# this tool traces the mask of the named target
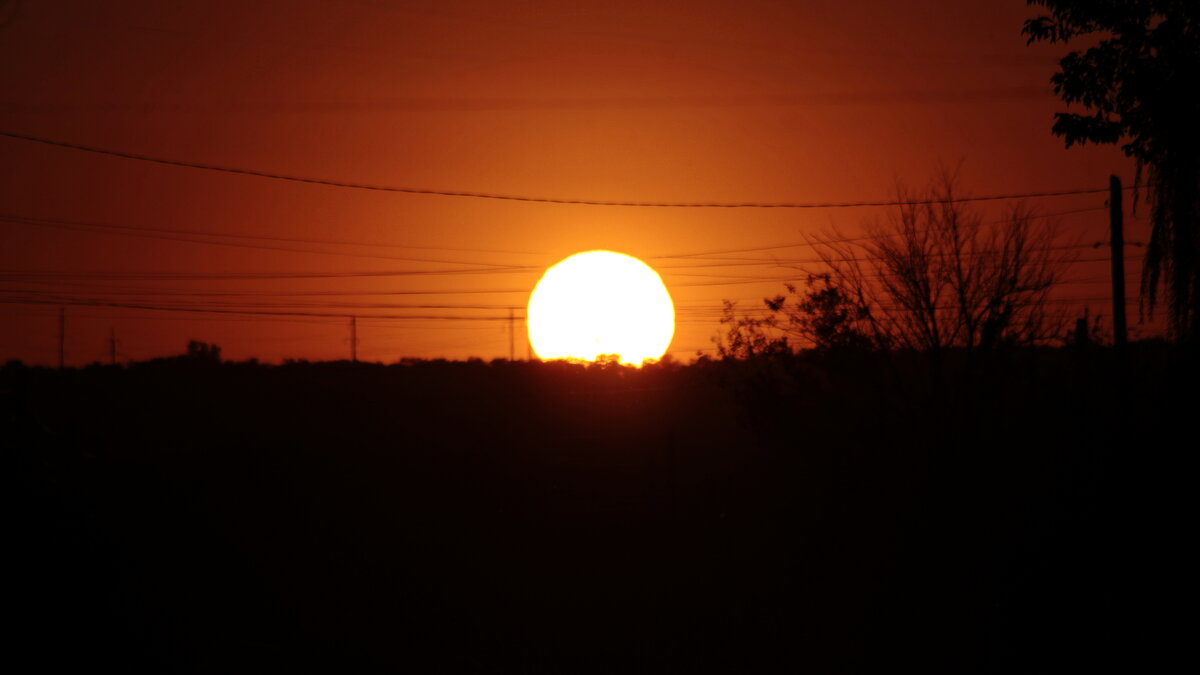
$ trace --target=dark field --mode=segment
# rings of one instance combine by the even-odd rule
[[[7,561],[8,657],[23,672],[760,672],[783,669],[811,672],[1076,672],[1144,669],[1172,639],[1151,607],[1174,592],[1170,561],[1191,531],[1171,529],[1180,506],[1176,457],[1194,452],[1192,381],[1160,345],[1133,345],[1127,387],[1117,388],[1110,352],[1058,350],[1012,353],[967,366],[952,358],[940,380],[916,357],[798,358],[629,369],[529,363],[295,364],[268,366],[180,358],[128,366],[59,371],[8,364],[1,373]]]

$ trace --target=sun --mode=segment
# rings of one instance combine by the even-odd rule
[[[647,359],[658,359],[665,353],[674,335],[675,314],[672,300],[659,275],[645,263],[631,256],[609,251],[597,250],[575,254],[550,267],[536,285],[530,297],[527,312],[528,333],[533,350],[540,359],[568,358],[593,361],[602,355],[618,355],[621,363],[640,365]]]

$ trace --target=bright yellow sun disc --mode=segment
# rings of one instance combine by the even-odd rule
[[[570,256],[547,270],[531,294],[527,312],[529,338],[534,351],[540,359],[569,358],[594,361],[601,355],[619,355],[621,363],[640,365],[645,359],[659,359],[666,351],[674,335],[674,306],[669,294],[658,274],[646,264],[628,255],[607,251],[590,251]]]

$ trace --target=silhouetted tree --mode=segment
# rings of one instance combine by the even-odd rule
[[[1049,291],[1064,273],[1070,249],[1056,245],[1057,230],[1051,221],[1039,220],[1022,204],[1014,205],[1002,221],[986,224],[979,213],[959,200],[957,174],[945,169],[926,192],[898,191],[899,200],[908,204],[897,207],[887,222],[867,225],[867,237],[816,236],[811,240],[827,271],[818,278],[837,294],[837,314],[823,320],[841,322],[847,335],[866,334],[875,346],[936,353],[951,346],[969,350],[1034,344],[1061,337],[1063,319],[1060,312],[1051,311],[1047,302]],[[823,307],[811,301],[791,306],[792,315],[814,327]]]
[[[790,296],[795,299],[792,306],[787,306],[788,296],[781,295],[765,300],[766,307],[773,313],[770,321],[785,332],[798,336],[810,343],[819,351],[839,351],[871,349],[877,345],[870,332],[868,323],[869,312],[866,306],[835,281],[830,273],[808,275],[807,290],[801,292],[794,284],[784,284]],[[775,318],[781,314],[786,318],[781,322]]]
[[[735,302],[724,300],[721,325],[726,326],[724,335],[714,339],[719,356],[724,359],[745,359],[782,354],[791,351],[786,337],[778,335],[777,318],[773,315],[758,315],[738,314]]]
[[[1056,245],[1057,228],[1017,203],[1000,222],[985,223],[980,214],[958,199],[956,174],[946,169],[925,192],[898,190],[898,201],[904,201],[884,224],[868,224],[866,237],[843,238],[837,231],[810,240],[825,270],[809,272],[807,289],[788,284],[788,294],[765,299],[765,315],[737,317],[727,301],[722,322],[730,327],[720,351],[723,356],[750,356],[787,348],[786,334],[793,334],[819,349],[907,349],[937,355],[949,348],[972,350],[1036,344],[1063,336],[1064,313],[1053,311],[1047,301],[1050,290],[1065,271],[1071,248]]]
[[[208,362],[219,362],[221,349],[218,345],[206,343],[201,341],[192,340],[188,342],[186,355],[190,359]]]
[[[1080,104],[1087,113],[1056,113],[1052,132],[1064,138],[1067,148],[1076,143],[1122,143],[1123,152],[1136,160],[1138,183],[1145,175],[1150,188],[1152,233],[1146,253],[1141,287],[1146,306],[1153,312],[1160,283],[1169,303],[1169,325],[1177,340],[1194,343],[1200,335],[1200,146],[1200,4],[1192,0],[1029,0],[1029,4],[1045,7],[1051,14],[1026,21],[1023,31],[1029,42],[1067,43],[1076,38],[1086,39],[1091,47],[1065,55],[1052,79],[1056,91],[1067,104]]]

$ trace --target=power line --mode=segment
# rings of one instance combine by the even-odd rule
[[[769,278],[760,278],[751,280],[678,283],[669,285],[673,288],[740,285],[751,284],[780,283],[799,280],[795,275],[773,279]],[[1060,261],[1063,265],[1071,265],[1079,263],[1096,262],[1109,262],[1109,257],[1100,257],[1098,258],[1082,258]],[[865,273],[864,278],[877,278],[887,276],[896,276],[895,274],[887,273],[883,274]],[[800,274],[807,275],[820,276],[823,272],[811,272],[802,268],[795,267]],[[835,259],[834,262],[848,262],[848,259]],[[1127,255],[1126,259],[1141,257],[1134,255]],[[824,261],[814,261],[814,264],[823,264]]]
[[[333,309],[358,310],[363,309],[397,309],[482,310],[508,310],[513,308],[514,304],[450,304],[376,303],[309,303],[287,302],[255,302],[201,301],[194,302],[170,300],[158,304],[175,308],[201,308],[218,307],[222,308]],[[46,298],[63,297],[55,294],[21,289],[0,288],[0,293],[5,293],[12,297],[26,297],[30,296]],[[110,298],[91,296],[84,298],[75,296],[71,299],[104,302]],[[208,297],[203,293],[190,296],[197,298]],[[119,295],[100,291],[105,296]]]
[[[763,265],[785,267],[803,264],[820,264],[830,262],[870,262],[877,258],[869,256],[865,257],[849,257],[811,258],[806,259],[738,258],[699,258],[696,263],[677,265],[662,265],[658,269],[669,270],[721,267],[747,267]],[[996,249],[980,249],[958,253],[940,253],[936,252],[914,254],[914,257],[935,258],[959,255],[966,257],[981,257],[1004,252]],[[1094,244],[1072,244],[1029,248],[1024,250],[1028,252],[1046,252],[1082,250],[1096,248]],[[668,272],[669,274],[684,274],[676,272]],[[715,262],[704,262],[711,260]]]
[[[289,311],[246,310],[214,308],[162,306],[128,303],[120,303],[94,300],[67,298],[0,298],[0,304],[23,304],[96,307],[108,307],[157,311],[249,315],[301,317],[346,318],[353,316],[350,312],[332,313]],[[509,316],[488,317],[423,315],[371,315],[371,319],[408,320],[466,321],[509,321]]]
[[[545,252],[455,247],[421,246],[372,242],[238,234],[234,233],[79,221],[0,213],[0,221],[37,227],[43,226],[90,232],[165,239],[171,241],[328,255],[420,262],[428,262],[497,267],[515,267],[493,263],[427,258],[389,256],[223,242],[191,239],[195,237],[324,245],[479,253],[503,255],[545,256]],[[648,260],[699,258],[706,260],[721,260],[710,256],[777,250],[792,248],[811,248],[825,244],[844,243],[900,236],[896,233],[879,233],[859,236],[786,243],[761,246],[711,250],[668,255],[646,256]],[[1107,206],[1101,206],[1031,215],[1031,219],[1044,219],[1061,216],[1108,210]],[[983,225],[999,224],[1007,221],[1003,219],[979,223]]]
[[[494,268],[437,270],[399,270],[344,272],[215,273],[129,272],[88,272],[0,270],[0,279],[65,279],[123,281],[193,281],[325,279],[417,276],[474,275],[486,275],[506,273],[526,273],[538,269],[528,266],[509,266]]]
[[[253,169],[237,168],[171,159],[101,148],[0,130],[0,136],[67,149],[163,165],[342,188],[411,194],[569,205],[663,208],[771,208],[814,209],[928,205],[1106,193],[1108,188],[1003,194],[943,199],[834,202],[699,202],[617,201],[529,196],[459,190],[445,190],[391,186],[298,176]]]
[[[293,323],[323,325],[333,327],[343,327],[346,315],[340,314],[328,317],[287,317],[265,316],[193,316],[183,315],[161,316],[147,313],[135,314],[114,314],[107,312],[108,307],[95,307],[97,314],[85,314],[89,308],[80,305],[78,310],[72,314],[79,321],[148,321],[152,320],[163,321],[191,321],[239,323]],[[22,305],[33,304],[27,312],[12,311],[8,315],[41,318],[52,318],[57,316],[57,311],[45,312],[36,311],[44,305],[40,303],[4,302],[0,299],[0,304]]]
[[[412,262],[435,262],[478,266],[499,271],[533,271],[540,268],[535,266],[521,265],[502,265],[491,263],[424,258],[413,258],[352,254],[235,243],[199,240],[157,234],[179,232],[166,229],[66,221],[0,214],[0,222],[15,222],[27,225],[61,227],[94,231],[88,228],[118,228],[114,234],[165,239],[203,244],[302,252],[306,253],[400,260]],[[694,259],[695,263],[681,265],[659,266],[663,270],[686,269],[704,267],[735,267],[757,265],[768,265],[777,266],[821,262],[817,260],[778,259],[774,258],[698,257],[718,254],[723,251],[708,251],[699,253],[660,257]],[[815,245],[811,243],[791,244],[729,250],[728,252],[745,252]],[[676,272],[667,272],[672,276],[709,276],[730,279],[751,279],[752,277],[733,275],[701,275]],[[410,274],[453,274],[456,270],[420,270]],[[1104,210],[1105,206],[1095,209],[1085,209],[1044,215],[1044,217],[1096,210]],[[234,235],[204,233],[203,236],[239,237]],[[851,241],[874,237],[870,236],[829,241]],[[301,239],[277,238],[286,241],[306,241]],[[1068,248],[1087,248],[1087,245],[1076,245]],[[457,270],[464,273],[484,270]],[[241,238],[256,239],[260,237],[249,236]],[[261,239],[277,239],[265,237]]]
[[[144,276],[110,275],[102,273],[82,274],[59,272],[14,272],[0,271],[0,279],[12,283],[30,283],[54,285],[64,285],[61,280],[74,280],[85,281],[94,278],[109,280],[249,280],[302,279],[317,278],[352,278],[403,275],[399,272],[373,272],[334,274],[312,273],[265,274],[248,276],[218,275]],[[405,296],[426,295],[523,294],[529,294],[530,288],[512,289],[413,290],[396,290],[376,292],[347,292],[337,291],[254,293],[232,292],[218,292],[190,293],[176,289],[171,291],[148,290],[141,295],[169,295],[227,297],[255,296],[259,297],[385,295]],[[722,286],[797,281],[796,275],[776,277],[750,277],[743,279],[724,281],[700,281],[668,284],[672,288]],[[1109,257],[1094,257],[1060,261],[1069,265],[1091,262],[1108,262]],[[826,261],[813,259],[809,261],[789,261],[795,264],[822,264]],[[821,274],[794,266],[802,274]],[[738,278],[731,275],[713,275],[723,279]],[[1141,256],[1128,253],[1127,259],[1135,260]],[[850,259],[830,259],[835,262],[848,262]],[[120,294],[115,292],[100,291],[110,295]],[[709,266],[732,266],[713,263]],[[137,291],[124,294],[137,295]],[[786,265],[777,265],[781,267],[794,268]]]
[[[857,236],[778,244],[764,246],[716,250],[671,255],[651,256],[647,259],[653,260],[679,258],[696,258],[704,256],[715,256],[739,253],[745,253],[793,248],[811,248],[825,244],[846,243],[858,241],[902,236],[902,233],[879,233]],[[1101,206],[1030,215],[1030,219],[1044,219],[1067,215],[1108,210],[1108,206]],[[979,225],[994,225],[1009,222],[1005,219],[979,223]]]
[[[480,268],[508,269],[516,266],[491,263],[412,257],[316,250],[273,245],[223,241],[212,241],[186,236],[167,234],[170,230],[155,230],[148,228],[136,228],[128,226],[101,225],[93,224],[9,216],[0,214],[0,222],[4,222],[37,227],[48,227],[93,233],[155,239],[216,246],[337,256],[410,262],[468,265]],[[232,235],[203,235],[201,236],[228,237]]]
[[[300,291],[258,291],[242,290],[226,291],[144,288],[87,283],[86,281],[77,282],[42,279],[8,279],[7,283],[30,284],[67,288],[83,287],[81,292],[94,292],[118,296],[130,296],[235,297],[239,298],[258,297],[333,297],[411,295],[500,294],[529,293],[531,289],[480,289],[458,290],[392,290],[388,291],[334,290]]]
[[[76,282],[41,278],[19,278],[19,274],[13,275],[0,272],[0,278],[9,283],[46,285],[60,287],[68,287],[86,286],[85,290],[99,290],[109,295],[133,295],[192,296],[199,295],[219,297],[290,297],[347,296],[409,296],[499,294],[528,294],[531,289],[475,289],[453,290],[400,290],[378,291],[192,291],[177,289],[162,289],[158,288],[140,289],[129,287],[90,284],[85,276]],[[148,280],[152,279],[135,279],[135,281]]]
[[[168,234],[249,240],[343,246],[479,253],[513,255],[545,255],[541,252],[458,247],[424,246],[355,241],[254,235],[236,233],[113,224],[109,223],[93,223],[69,220],[44,218],[14,214],[0,214],[0,220],[31,225],[45,224],[51,226],[59,225],[86,228],[109,229]],[[432,262],[448,262],[436,260]]]
[[[60,322],[64,306],[107,308],[125,308],[151,311],[196,313],[224,315],[205,319],[231,320],[278,321],[305,321],[325,323],[356,317],[351,313],[328,313],[289,311],[245,310],[219,308],[181,307],[109,302],[87,299],[57,297],[37,298],[0,298],[0,304],[38,305],[59,307]],[[507,321],[511,323],[515,318],[510,309],[510,316],[493,316],[489,317],[430,315],[364,315],[364,319],[382,321],[403,321],[407,323],[428,322],[470,323]],[[711,325],[714,319],[720,318],[715,314],[706,315],[701,308],[686,309],[680,308],[685,316],[678,317],[676,323],[680,325]],[[1052,297],[1044,299],[1047,304],[1066,305],[1094,302],[1109,302],[1109,297]],[[939,307],[934,309],[956,309],[950,306]],[[1137,302],[1131,298],[1126,300],[1127,304]]]
[[[208,245],[363,258],[429,263],[443,263],[474,266],[466,269],[394,271],[380,274],[391,276],[418,275],[442,275],[447,274],[532,272],[542,268],[532,265],[509,265],[479,262],[348,253],[289,248],[274,246],[202,240],[148,233],[118,231],[110,234],[187,242]],[[712,267],[734,267],[758,265],[783,265],[824,262],[817,259],[778,259],[723,257],[696,257],[715,255],[711,253],[677,256],[660,256],[655,258],[692,258],[702,262],[678,265],[662,265],[657,269],[666,270]],[[49,221],[9,217],[0,214],[0,222],[6,222],[37,226],[46,226],[92,232],[91,227],[110,227],[85,224],[76,224],[65,221]],[[1076,245],[1053,247],[1034,250],[1065,250],[1095,247],[1091,245]],[[795,244],[742,250],[747,251],[810,246],[815,244]],[[831,243],[876,237],[868,236],[819,243]],[[995,251],[974,251],[972,255],[986,255]],[[842,263],[862,259],[836,259]],[[897,236],[890,234],[881,236]]]

